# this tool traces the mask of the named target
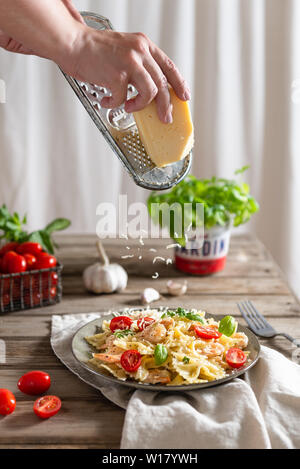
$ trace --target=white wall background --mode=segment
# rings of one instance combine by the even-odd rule
[[[300,187],[300,0],[74,0],[77,9],[95,11],[109,18],[116,29],[124,31],[142,31],[149,35],[177,64],[191,85],[193,97],[192,104],[196,136],[193,171],[196,176],[231,176],[236,168],[249,163],[251,167],[247,180],[261,205],[261,210],[246,228],[257,232],[286,273],[294,289],[300,294],[300,223],[299,219]],[[99,202],[117,202],[118,195],[128,193],[128,202],[146,199],[147,192],[135,186],[101,136],[54,64],[37,58],[20,56],[0,51],[0,78],[7,82],[7,103],[0,106],[0,202],[5,202],[10,209],[29,213],[30,228],[38,228],[57,215],[72,218],[72,230],[76,232],[94,232],[96,223],[96,207]]]

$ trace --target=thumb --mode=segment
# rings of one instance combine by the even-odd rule
[[[85,23],[82,17],[78,11],[72,3],[72,0],[62,0],[63,3],[67,9],[73,17],[76,20],[83,24],[85,24]]]

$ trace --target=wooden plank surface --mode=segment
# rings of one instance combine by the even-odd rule
[[[63,283],[64,291],[63,302],[51,307],[16,312],[0,316],[0,337],[6,343],[6,363],[0,365],[0,387],[10,388],[17,397],[17,409],[10,417],[0,417],[0,448],[119,448],[125,412],[103,397],[101,393],[85,384],[63,366],[53,353],[49,342],[52,314],[72,314],[140,306],[140,294],[143,288],[151,286],[159,290],[162,296],[159,305],[198,307],[215,314],[231,313],[244,322],[235,303],[244,299],[251,299],[257,307],[270,321],[275,328],[300,338],[300,305],[288,286],[275,262],[261,243],[248,235],[233,237],[226,269],[215,276],[197,277],[185,276],[172,265],[153,261],[156,256],[171,258],[174,252],[166,247],[173,242],[169,240],[144,240],[142,245],[139,240],[107,240],[104,245],[112,261],[122,264],[129,273],[128,289],[123,293],[97,296],[87,293],[83,287],[81,275],[84,267],[95,261],[97,257],[94,235],[61,235],[56,238],[60,246],[58,256],[64,265]],[[51,374],[52,380],[51,393],[59,395],[63,402],[62,410],[56,417],[47,421],[39,421],[32,411],[33,399],[18,391],[16,384],[20,376],[31,369],[43,369]],[[188,280],[188,293],[179,298],[168,297],[166,289],[167,279],[174,278]],[[295,347],[283,338],[277,338],[261,342],[280,351],[290,358]],[[155,271],[159,272],[159,278],[153,281],[152,276]],[[130,253],[134,258],[121,258]],[[142,254],[143,260],[137,259]],[[156,248],[156,252],[148,251]]]

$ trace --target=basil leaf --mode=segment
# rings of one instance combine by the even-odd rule
[[[186,318],[190,320],[201,322],[203,324],[204,324],[204,320],[203,319],[200,315],[193,313],[190,312],[186,314]]]
[[[55,231],[60,231],[65,229],[69,227],[71,223],[70,220],[63,218],[57,218],[47,225],[44,231],[45,231],[49,234],[51,234]]]
[[[167,348],[163,345],[161,344],[157,344],[154,351],[154,357],[156,365],[160,365],[166,361],[168,357],[168,352]]]
[[[118,338],[124,338],[124,337],[129,335],[133,335],[134,333],[133,331],[129,329],[124,329],[126,330],[118,330],[114,332],[114,335]]]
[[[229,316],[226,316],[220,321],[218,331],[223,334],[229,337],[236,331],[237,325],[237,321],[232,316],[228,315]]]
[[[223,226],[227,224],[232,220],[235,227],[245,222],[246,223],[259,208],[258,204],[249,192],[249,186],[243,182],[229,179],[212,177],[211,179],[198,179],[193,176],[189,176],[175,186],[167,193],[162,194],[154,191],[149,197],[147,201],[148,210],[153,221],[162,226],[167,224],[163,216],[163,208],[167,205],[170,207],[176,205],[180,211],[182,223],[181,228],[181,232],[178,232],[178,218],[170,209],[170,215],[168,225],[170,236],[178,243],[183,246],[185,245],[185,236],[186,226],[184,221],[187,217],[190,225],[192,222],[192,228],[196,228],[196,221],[199,222],[197,215],[197,203],[203,204],[204,214],[204,224],[207,229],[217,225]],[[236,171],[237,176],[247,170],[247,166]],[[185,208],[185,204],[189,204],[188,214]],[[193,209],[190,212],[190,203]]]
[[[190,360],[187,356],[184,356],[182,362],[183,360],[183,363],[187,364],[191,361]]]

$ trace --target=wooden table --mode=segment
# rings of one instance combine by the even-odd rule
[[[7,354],[6,364],[0,365],[0,387],[9,388],[17,397],[17,408],[13,414],[5,418],[0,416],[0,448],[119,448],[125,412],[106,399],[96,390],[88,386],[66,369],[54,355],[49,343],[51,314],[72,314],[140,306],[139,297],[143,288],[152,286],[160,291],[163,296],[159,304],[168,306],[199,307],[211,313],[227,313],[240,317],[236,302],[247,298],[252,300],[260,311],[268,318],[274,327],[300,338],[300,306],[271,256],[259,241],[249,236],[233,237],[226,269],[215,276],[201,277],[185,277],[172,266],[153,262],[153,256],[171,257],[172,253],[165,248],[169,240],[145,240],[144,247],[138,241],[106,240],[104,244],[111,260],[121,263],[129,273],[128,288],[123,293],[97,296],[86,293],[82,283],[82,269],[96,259],[95,235],[62,235],[57,237],[60,247],[57,254],[64,265],[63,285],[64,289],[63,301],[55,306],[12,313],[0,316],[0,338],[6,342]],[[31,369],[39,369],[49,372],[52,379],[51,394],[57,394],[63,400],[63,408],[56,417],[47,421],[39,421],[32,411],[33,399],[19,392],[16,385],[19,377]],[[188,293],[181,298],[168,297],[166,291],[166,280],[173,277],[188,279]],[[264,342],[290,357],[294,346],[281,337]],[[135,254],[135,258],[121,259],[121,255]],[[156,281],[151,278],[156,270],[160,275]],[[158,249],[156,253],[150,252],[149,247]],[[143,259],[137,260],[141,254]]]

